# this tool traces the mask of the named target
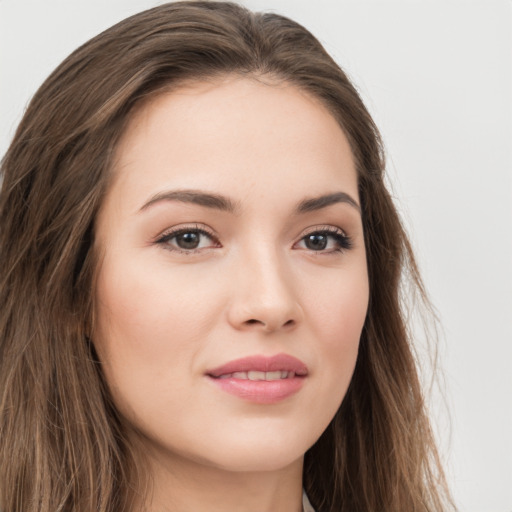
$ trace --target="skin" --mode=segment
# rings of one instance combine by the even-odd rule
[[[149,510],[268,512],[300,512],[303,456],[326,428],[344,397],[354,369],[368,302],[368,277],[355,167],[348,141],[336,121],[320,102],[291,85],[236,77],[205,83],[195,83],[153,99],[135,113],[118,147],[113,182],[97,221],[97,249],[103,254],[97,281],[95,343],[117,408],[136,430],[154,483]],[[243,356],[289,354],[303,361],[309,368],[302,387],[296,394],[272,404],[259,404],[227,393],[214,384],[206,371]],[[229,211],[163,196],[171,191],[191,190],[228,197],[235,211]],[[326,206],[297,214],[297,206],[306,199],[340,192],[351,197]],[[327,230],[325,247],[310,244],[305,236]],[[200,241],[195,250],[183,247],[184,236]],[[343,249],[333,233],[350,238],[350,248]],[[178,239],[170,233],[175,228],[190,230]],[[207,230],[211,235],[197,235],[197,228]]]

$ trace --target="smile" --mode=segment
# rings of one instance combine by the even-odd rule
[[[298,376],[306,376],[308,373],[308,369],[305,363],[293,356],[282,353],[271,356],[256,355],[233,360],[216,368],[207,371],[207,374],[215,378],[221,378],[228,375],[232,377],[236,374],[239,374],[236,378],[254,380],[271,380],[287,378],[292,373]]]
[[[259,404],[274,404],[282,401],[299,392],[303,386],[308,374],[308,368],[302,361],[290,355],[284,353],[269,357],[257,355],[231,361],[206,373],[206,377],[220,390],[248,402]]]
[[[230,378],[243,380],[260,381],[273,381],[283,379],[290,379],[295,377],[295,372],[291,371],[271,371],[267,372],[259,371],[249,371],[247,372],[233,372],[235,373],[221,375],[219,378],[222,379],[226,379]]]

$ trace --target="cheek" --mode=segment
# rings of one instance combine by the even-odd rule
[[[310,306],[307,314],[312,320],[313,338],[317,340],[317,354],[318,360],[316,365],[320,391],[315,406],[315,413],[324,419],[325,424],[329,423],[342,401],[350,383],[357,359],[360,338],[367,312],[369,293],[366,268],[361,265],[353,268],[349,271],[340,273],[339,279],[332,280],[328,287],[311,295]]]
[[[330,274],[329,279],[320,279],[308,281],[309,286],[302,291],[307,300],[308,307],[305,315],[310,318],[317,338],[323,341],[325,349],[331,351],[335,354],[346,345],[357,346],[367,312],[369,297],[369,287],[365,259],[361,258],[344,268]]]
[[[211,292],[212,287],[206,285],[199,280],[191,280],[186,272],[179,273],[164,271],[153,264],[130,264],[118,259],[115,265],[105,261],[98,279],[96,312],[97,324],[94,339],[98,353],[104,365],[104,371],[111,390],[118,398],[122,394],[124,400],[147,400],[147,396],[155,396],[162,388],[162,381],[176,387],[182,386],[183,378],[190,372],[203,341],[217,318],[218,302]]]
[[[126,351],[137,350],[151,354],[152,350],[158,351],[169,346],[169,342],[188,338],[195,335],[195,331],[200,331],[207,320],[206,305],[215,306],[207,292],[208,286],[200,286],[200,279],[190,280],[186,272],[172,272],[157,268],[154,264],[141,262],[131,264],[117,261],[115,265],[105,262],[99,277],[97,292],[97,306],[96,310],[101,338],[109,343],[120,342]],[[177,332],[188,335],[176,336]]]

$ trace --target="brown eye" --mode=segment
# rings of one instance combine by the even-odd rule
[[[350,249],[352,245],[351,239],[342,231],[338,228],[333,227],[328,229],[324,229],[312,232],[303,237],[295,247],[315,252],[331,253],[340,252]]]
[[[323,250],[327,247],[328,239],[327,235],[314,233],[314,234],[309,235],[304,238],[305,245],[308,249],[317,251],[319,250]]]
[[[214,236],[203,229],[195,228],[182,228],[167,233],[157,240],[156,243],[162,245],[168,250],[186,253],[190,253],[204,249],[216,247],[220,246],[217,239]]]
[[[176,245],[182,249],[195,249],[199,246],[200,242],[201,235],[196,232],[186,232],[175,236]]]

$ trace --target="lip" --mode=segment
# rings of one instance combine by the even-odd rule
[[[234,360],[206,372],[207,378],[221,390],[244,400],[260,404],[271,404],[279,402],[295,394],[301,389],[308,374],[308,369],[305,363],[290,355],[282,353],[270,357],[259,355],[252,356]],[[249,372],[252,371],[267,372],[284,371],[295,374],[291,377],[275,380],[248,380],[235,377],[231,374],[239,372]]]
[[[287,354],[282,353],[270,357],[259,355],[251,356],[231,361],[221,366],[206,372],[209,376],[217,378],[223,375],[231,374],[237,372],[260,371],[264,372],[279,371],[283,371],[294,372],[296,375],[303,376],[307,375],[308,369],[305,363],[294,357]]]

